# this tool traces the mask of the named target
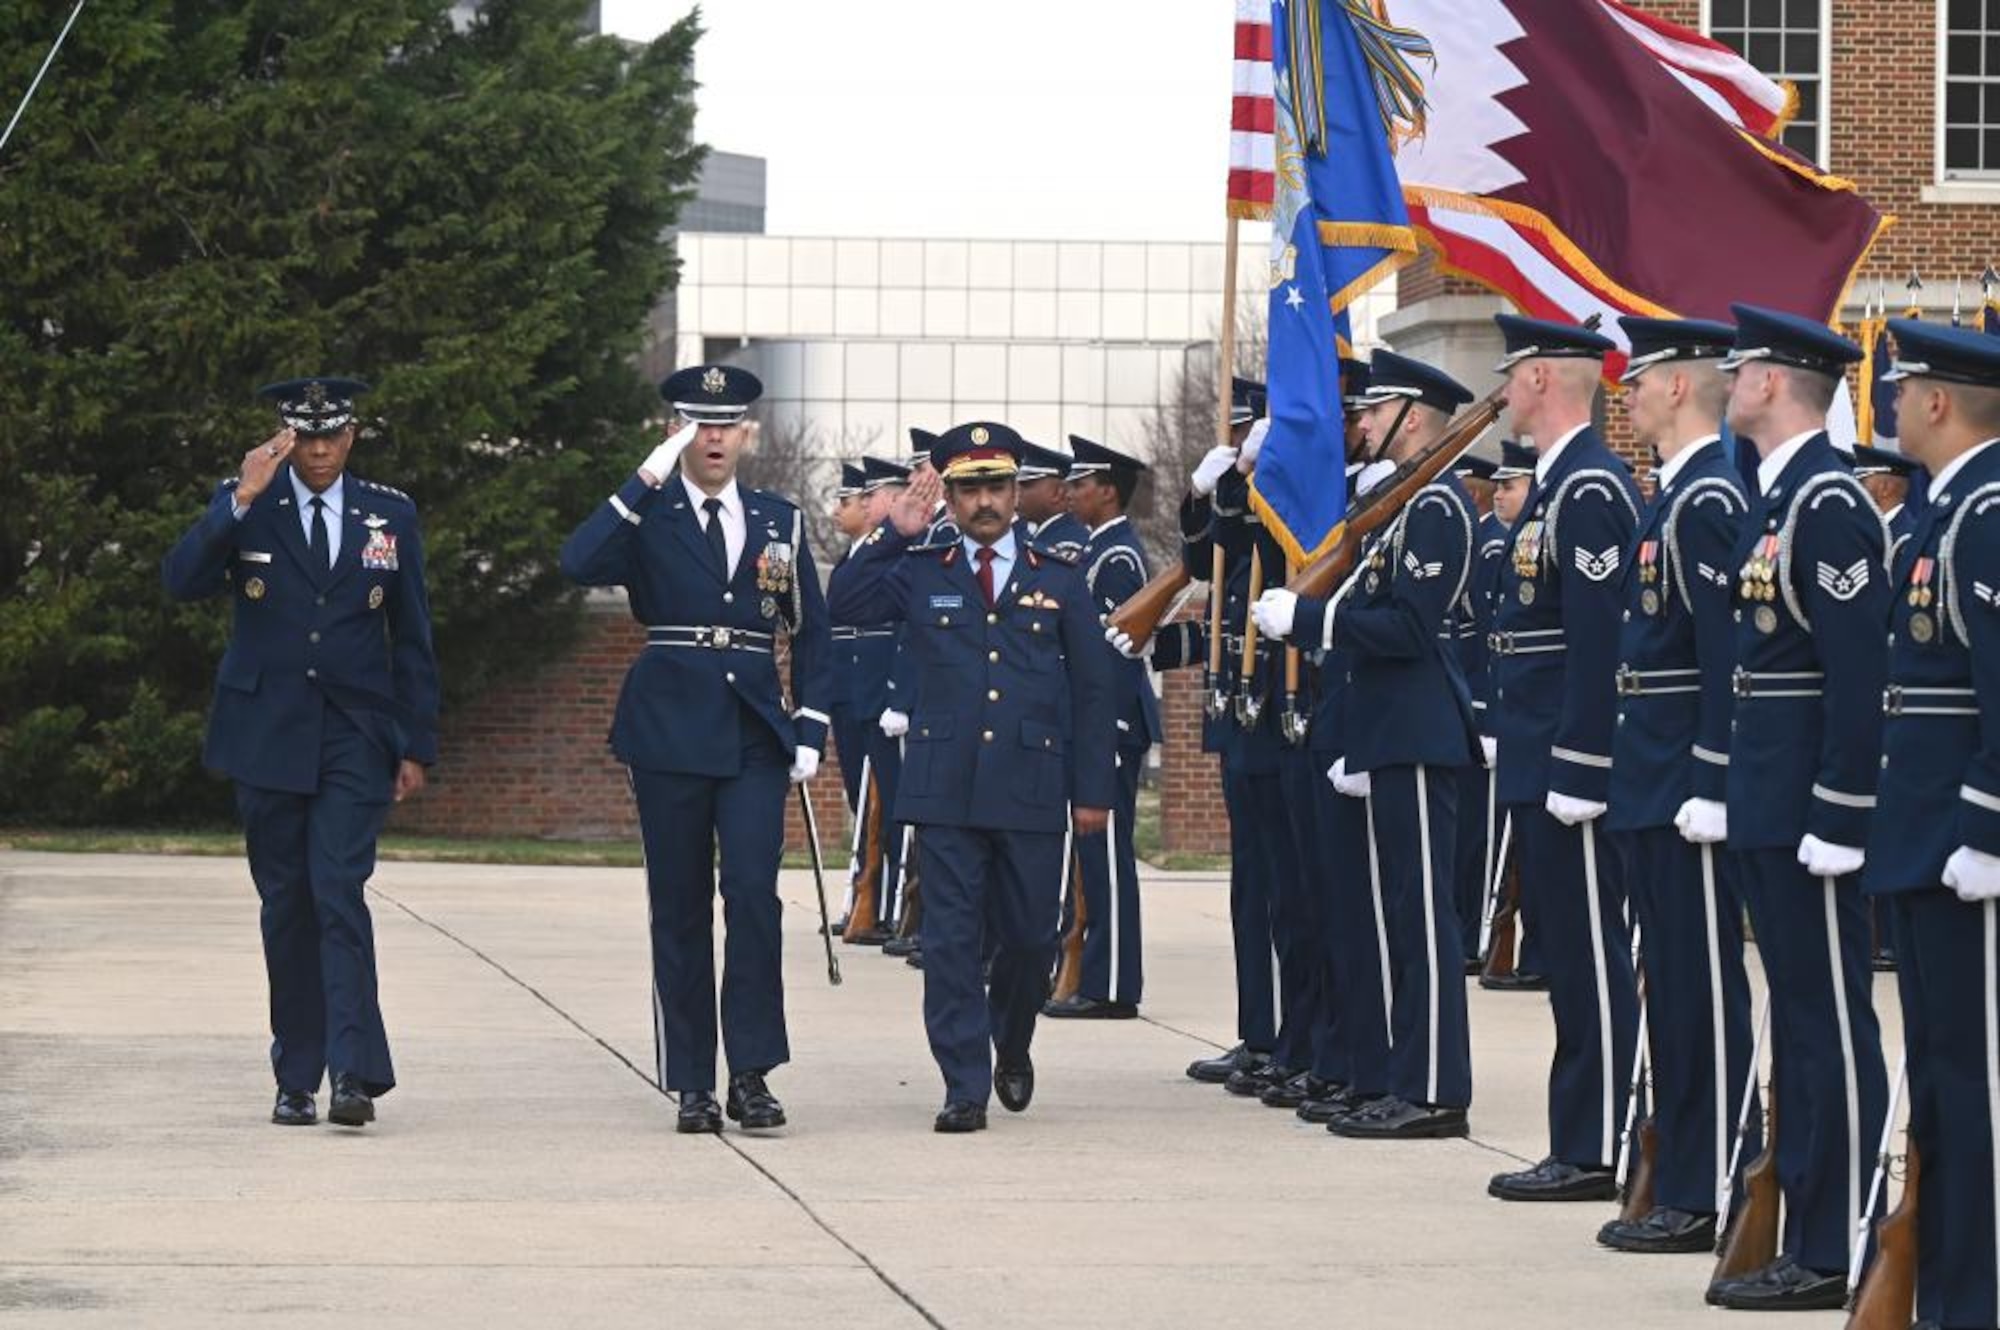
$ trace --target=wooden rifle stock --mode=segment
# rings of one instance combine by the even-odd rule
[[[1655,1208],[1655,1173],[1658,1141],[1655,1119],[1650,1113],[1640,1121],[1634,1133],[1636,1140],[1628,1144],[1628,1149],[1636,1147],[1637,1153],[1629,1170],[1619,1218],[1622,1223],[1638,1223]]]
[[[1175,560],[1108,616],[1106,623],[1130,636],[1136,647],[1143,647],[1152,637],[1174,601],[1194,580],[1181,560]]]
[[[1504,388],[1493,393],[1454,419],[1443,435],[1414,456],[1399,464],[1389,479],[1356,502],[1347,513],[1343,534],[1333,547],[1306,565],[1286,586],[1297,595],[1326,600],[1349,574],[1367,536],[1387,524],[1424,488],[1468,451],[1497,422]]]
[[[1732,1219],[1712,1278],[1716,1281],[1738,1277],[1766,1267],[1777,1257],[1780,1193],[1776,1171],[1775,1146],[1779,1127],[1774,1084],[1766,1089],[1766,1131],[1762,1151],[1742,1173],[1743,1198]]]
[[[1916,1226],[1920,1176],[1919,1153],[1913,1137],[1909,1143],[1904,1188],[1896,1206],[1877,1222],[1875,1232],[1877,1252],[1855,1296],[1846,1325],[1847,1330],[1907,1330],[1913,1321],[1916,1290],[1917,1233]]]
[[[1482,979],[1511,979],[1516,972],[1517,932],[1520,885],[1518,859],[1511,854],[1505,862],[1499,898],[1493,908],[1488,947],[1481,973]]]
[[[1062,938],[1059,967],[1050,998],[1059,1002],[1074,997],[1080,989],[1082,974],[1082,956],[1087,914],[1084,894],[1082,890],[1080,865],[1073,850],[1066,868],[1073,912],[1071,925]]]

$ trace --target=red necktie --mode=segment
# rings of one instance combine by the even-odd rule
[[[980,547],[974,555],[978,564],[977,577],[988,610],[994,607],[996,600],[992,566],[997,553],[990,547]]]

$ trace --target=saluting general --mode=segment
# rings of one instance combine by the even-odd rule
[[[1066,832],[1071,824],[1079,837],[1103,833],[1114,801],[1113,728],[1109,675],[1095,612],[1074,562],[1019,539],[1015,530],[1015,477],[1024,444],[1002,423],[970,423],[945,432],[933,446],[932,469],[918,475],[856,556],[831,608],[846,622],[904,623],[910,699],[906,758],[896,815],[917,828],[923,892],[924,1019],[945,1086],[945,1104],[933,1124],[940,1133],[983,1131],[991,1094],[1016,1113],[1029,1106],[1036,1083],[1029,1047],[1055,959]],[[947,494],[958,537],[921,543],[940,494]],[[982,960],[990,954],[990,978],[982,982]]]
[[[375,1119],[374,1101],[396,1084],[380,1005],[372,923],[364,896],[388,806],[425,785],[425,768],[436,762],[439,690],[416,506],[404,492],[346,474],[357,431],[354,398],[369,389],[359,380],[324,377],[271,384],[258,393],[276,404],[283,429],[245,455],[238,477],[222,482],[203,516],[165,557],[162,574],[168,591],[180,601],[229,594],[234,615],[208,728],[203,764],[234,780],[251,873],[259,894],[277,1094],[271,1120],[281,1125],[312,1125],[321,1080],[331,1074],[330,1121],[357,1128]]]
[[[2000,1325],[2000,1051],[2000,810],[2000,472],[2000,342],[1984,332],[1894,319],[1900,444],[1929,474],[1929,497],[1895,571],[1879,803],[1869,834],[1863,887],[1893,904],[1911,1100],[1912,1165],[1921,1158],[1922,1194],[1917,1210],[1916,1314],[1921,1325],[1955,1328]]]
[[[564,574],[585,586],[623,586],[648,639],[624,680],[610,734],[611,750],[630,772],[645,850],[652,957],[656,1068],[662,1090],[679,1093],[677,1131],[721,1132],[724,1114],[750,1130],[783,1126],[787,1115],[765,1077],[789,1059],[781,970],[781,905],[777,892],[788,784],[812,778],[829,729],[830,626],[797,506],[778,495],[739,486],[735,473],[750,432],[743,422],[762,385],[750,372],[730,366],[693,366],[666,379],[661,393],[685,423],[573,533],[561,551]],[[712,911],[719,885],[726,929],[720,1006],[721,1038],[730,1072],[726,1105],[714,1098],[717,1036]],[[793,702],[788,706],[774,656],[781,636],[789,639]]]

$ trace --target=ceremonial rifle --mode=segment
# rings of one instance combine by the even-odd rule
[[[1863,1279],[1872,1216],[1883,1193],[1892,1162],[1891,1146],[1908,1073],[1906,1052],[1901,1058],[1878,1148],[1878,1156],[1865,1205],[1857,1221],[1847,1278],[1849,1330],[1872,1330],[1879,1325],[1904,1330],[1912,1321],[1915,1286],[1914,1254],[1914,1222],[1917,1200],[1918,1170],[1915,1142],[1911,1140],[1904,1190],[1896,1208],[1873,1225],[1877,1243],[1877,1256]]]
[[[1071,924],[1061,939],[1058,968],[1051,995],[1052,1000],[1063,1001],[1076,995],[1081,985],[1084,935],[1087,918],[1086,902],[1081,887],[1081,876],[1072,833],[1065,833],[1064,896],[1071,904]]]
[[[1642,968],[1639,975],[1638,990],[1639,1015],[1635,1056],[1625,1119],[1618,1146],[1616,1184],[1621,1202],[1620,1222],[1633,1223],[1642,1219],[1653,1209],[1654,1159],[1657,1147],[1657,1129],[1651,1112],[1640,1116],[1641,1093],[1649,1086],[1649,1012],[1647,976]],[[1634,928],[1634,952],[1640,948],[1640,932]]]
[[[1716,1206],[1717,1218],[1718,1251],[1727,1232],[1734,1194],[1734,1180],[1748,1132],[1749,1120],[1755,1100],[1758,1073],[1762,1046],[1769,1029],[1771,1010],[1771,1000],[1768,988],[1760,1012],[1758,1027],[1755,1035],[1730,1156],[1717,1182]]]
[[[1743,1172],[1744,1201],[1721,1240],[1721,1250],[1711,1282],[1737,1278],[1768,1266],[1777,1256],[1781,1196],[1776,1171],[1776,1144],[1779,1127],[1773,1080],[1765,1095],[1765,1138],[1762,1152]]]

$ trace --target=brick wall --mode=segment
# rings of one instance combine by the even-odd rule
[[[1221,795],[1218,756],[1201,751],[1202,720],[1201,669],[1187,668],[1161,673],[1162,728],[1165,739],[1160,752],[1159,776],[1162,850],[1172,853],[1221,854],[1228,851],[1228,822]],[[1195,604],[1183,617],[1206,614],[1204,602]]]
[[[591,600],[577,645],[561,660],[510,681],[443,717],[440,756],[422,795],[396,808],[391,829],[413,834],[577,839],[638,838],[637,818],[623,768],[611,755],[605,742],[624,675],[645,638],[620,597]],[[847,856],[847,814],[831,739],[820,776],[812,782],[813,806],[829,868],[844,867]],[[802,822],[794,796],[787,804],[787,848],[804,848]]]

